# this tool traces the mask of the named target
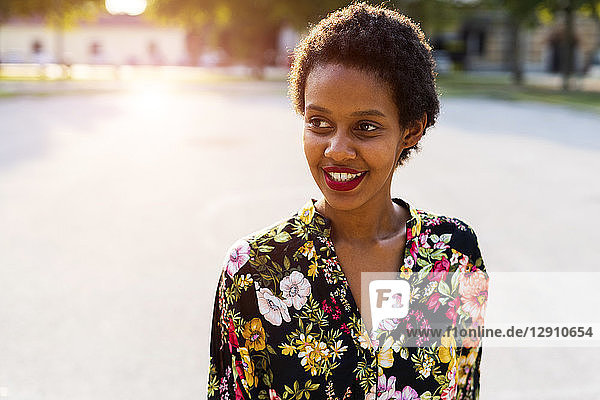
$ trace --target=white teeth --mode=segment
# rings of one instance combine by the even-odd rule
[[[362,175],[363,173],[354,174],[346,173],[331,173],[327,172],[331,179],[335,181],[342,182],[348,181],[356,178]]]

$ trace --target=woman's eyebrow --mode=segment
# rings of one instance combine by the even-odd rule
[[[369,110],[365,110],[357,111],[352,113],[351,116],[368,116],[373,115],[382,117],[386,117],[386,115],[380,111],[375,109],[371,109]],[[325,113],[331,114],[331,111],[327,108],[312,104],[310,104],[306,106],[307,111],[308,109]]]
[[[310,104],[306,106],[307,109],[311,109],[312,110],[321,112],[331,114],[331,111],[328,109],[327,108],[312,104]]]
[[[373,109],[369,110],[366,110],[353,112],[351,115],[352,116],[366,116],[373,115],[382,117],[386,117],[385,114],[377,110]]]

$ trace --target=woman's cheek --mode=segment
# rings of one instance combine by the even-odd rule
[[[323,145],[319,140],[309,133],[305,133],[303,136],[303,146],[306,157],[309,163],[317,162],[319,160],[324,149],[322,149]]]

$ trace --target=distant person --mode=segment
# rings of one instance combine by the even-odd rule
[[[148,50],[149,64],[157,66],[158,65],[163,65],[165,62],[164,58],[156,42],[152,41],[148,44]]]
[[[106,60],[104,54],[102,44],[96,41],[91,43],[89,48],[90,50],[90,64],[99,65],[101,65],[106,64]]]
[[[394,10],[357,3],[337,11],[314,26],[296,48],[289,81],[291,98],[297,112],[304,118],[303,147],[310,171],[324,197],[309,200],[290,217],[237,240],[226,255],[215,298],[210,347],[208,399],[370,399],[474,399],[478,398],[481,347],[477,339],[445,335],[435,340],[420,336],[412,346],[400,332],[413,327],[427,327],[434,317],[444,319],[449,326],[482,325],[487,293],[484,266],[474,230],[461,220],[422,211],[400,198],[390,196],[393,172],[404,163],[440,113],[431,49],[418,25]],[[418,297],[407,299],[410,313],[404,318],[388,318],[376,327],[369,327],[369,308],[361,308],[361,273],[386,272],[408,279],[412,283],[426,282]],[[452,272],[462,272],[451,286],[445,283]],[[404,307],[404,299],[390,295],[390,303]],[[423,175],[423,185],[435,185],[435,177]]]
[[[32,58],[32,63],[42,65],[49,63],[50,61],[49,57],[44,48],[43,43],[39,40],[34,40],[31,46]]]

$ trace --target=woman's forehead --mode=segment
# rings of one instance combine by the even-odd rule
[[[391,88],[388,84],[371,72],[337,63],[329,63],[315,66],[307,76],[305,88],[305,106],[307,110],[311,105],[319,107],[338,107],[356,109],[384,109],[386,114],[396,110]]]

